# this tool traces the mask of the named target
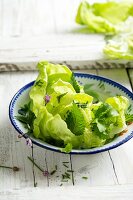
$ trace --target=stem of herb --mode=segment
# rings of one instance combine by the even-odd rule
[[[41,172],[45,172],[44,171],[40,166],[39,167],[37,163],[35,163],[35,162],[32,158],[28,156],[28,159],[38,168]]]
[[[65,166],[66,168],[70,168],[65,164],[63,162],[63,166]]]
[[[51,175],[55,174],[56,170],[54,170],[49,174]]]
[[[4,166],[0,166],[0,168],[2,168],[13,169],[13,167]]]
[[[88,177],[82,177],[82,179],[86,179],[87,181]]]
[[[73,170],[67,170],[67,172],[73,173],[75,171]]]
[[[0,166],[0,168],[2,168],[11,169],[15,172],[19,171],[19,168],[16,166],[11,167],[7,166]]]

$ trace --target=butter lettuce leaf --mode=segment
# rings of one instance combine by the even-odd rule
[[[86,1],[83,1],[79,6],[76,17],[75,21],[79,24],[87,26],[89,31],[91,32],[113,34],[120,32],[121,28],[121,23],[125,21],[129,16],[133,16],[133,11],[132,13],[133,7],[133,3],[130,1],[122,1],[120,2],[110,1],[103,3],[98,3],[90,4]]]
[[[125,24],[123,27],[123,30],[124,32],[115,36],[114,36],[107,40],[107,43],[104,48],[103,51],[105,54],[107,58],[111,59],[115,59],[132,60],[133,58],[133,30],[131,30],[133,26],[133,16],[131,20],[130,18],[130,22],[127,28]]]
[[[39,71],[39,74],[33,86],[30,91],[29,96],[31,100],[31,110],[35,115],[36,116],[37,116],[41,106],[44,106],[44,97],[46,93],[46,89],[48,81],[48,74],[47,76],[46,68],[43,66],[47,65],[47,62],[40,62],[37,67]]]

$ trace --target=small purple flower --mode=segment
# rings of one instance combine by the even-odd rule
[[[52,97],[46,94],[44,100],[45,98],[45,104],[47,104],[50,100],[51,98]]]
[[[27,138],[26,141],[26,145],[30,147],[32,147],[32,142],[30,138]]]
[[[43,171],[43,175],[45,176],[49,176],[49,172],[47,171]]]

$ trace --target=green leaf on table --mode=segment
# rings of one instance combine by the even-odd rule
[[[132,16],[133,16],[133,4],[130,0],[126,0],[126,1],[117,2],[113,1],[110,1],[102,3],[94,3],[92,4],[86,1],[82,1],[79,6],[76,17],[75,21],[79,24],[84,26],[84,27],[88,29],[86,31],[90,30],[88,31],[95,33],[114,34],[115,34],[121,31],[122,24],[124,23],[126,19]]]
[[[133,60],[133,35],[132,28],[130,28],[131,27],[133,26],[133,16],[131,21],[130,19],[131,22],[129,24],[129,29],[128,28],[126,33],[126,31],[117,35],[114,36],[110,39],[108,39],[107,43],[104,48],[103,51],[105,53],[106,57],[110,58],[111,59],[121,59],[126,60],[124,59]],[[123,30],[124,30],[127,28],[123,26]]]

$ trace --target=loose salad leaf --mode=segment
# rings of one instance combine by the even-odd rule
[[[105,40],[107,43],[103,49],[103,52],[107,58],[112,59],[132,60],[133,58],[133,28],[132,30],[133,24],[133,1],[131,0],[124,0],[119,2],[111,1],[106,2],[102,3],[97,3],[91,4],[86,1],[81,2],[78,9],[75,21],[79,24],[84,26],[83,27],[83,28],[78,31],[82,33],[87,33],[91,32],[96,33],[102,33],[106,35]]]
[[[127,1],[116,2],[114,1],[110,1],[103,3],[95,3],[91,5],[86,1],[81,2],[81,3],[79,6],[77,14],[76,19],[75,19],[78,24],[85,25],[87,26],[90,32],[102,33],[106,33],[113,34],[121,31],[121,23],[125,21],[129,16],[133,16],[133,11],[132,13],[133,8],[133,4],[132,2],[127,0]]]
[[[105,46],[103,50],[106,56],[111,59],[115,59],[132,60],[133,58],[133,31],[128,31],[130,32],[124,32],[115,36],[114,36],[108,40],[106,45]],[[133,17],[132,20],[132,24],[130,24],[130,28],[131,27],[133,26]],[[123,30],[125,29],[123,26]]]
[[[38,64],[39,74],[34,84],[29,93],[30,100],[29,104],[25,105],[18,110],[18,114],[17,119],[23,123],[27,129],[28,133],[33,134],[34,137],[42,140],[52,145],[58,146],[62,151],[67,153],[74,149],[80,149],[98,147],[103,145],[111,140],[116,137],[119,133],[127,128],[127,124],[126,123],[130,122],[133,118],[127,111],[131,110],[131,106],[129,106],[128,98],[121,96],[111,97],[107,98],[105,102],[103,102],[98,99],[98,103],[93,103],[93,98],[90,94],[86,94],[83,89],[83,88],[76,80],[73,73],[65,66],[60,65],[56,65],[46,62],[42,62]],[[90,86],[92,91],[91,85]]]

